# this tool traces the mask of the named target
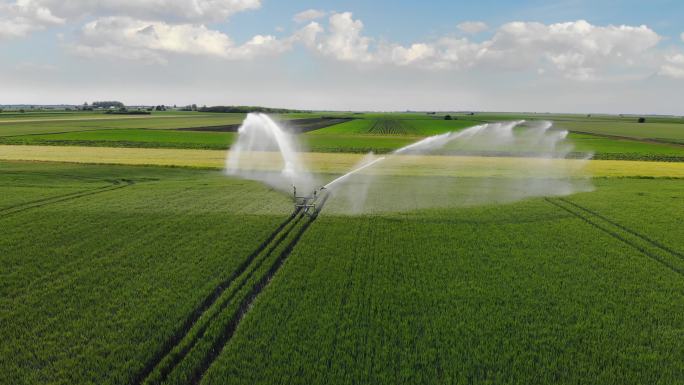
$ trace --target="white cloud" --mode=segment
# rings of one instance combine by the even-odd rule
[[[452,68],[461,69],[475,66],[477,63],[487,51],[485,45],[472,42],[465,38],[456,38],[446,37],[440,39],[434,43],[439,50],[433,67],[438,68]]]
[[[38,4],[29,0],[19,0],[14,3],[0,3],[0,40],[24,37],[33,32],[52,26],[63,24],[64,20],[52,14],[51,10]]]
[[[359,20],[354,20],[350,12],[332,14],[329,19],[329,32],[321,37],[316,46],[317,50],[325,55],[330,56],[342,61],[361,62],[368,62],[374,60],[373,56],[369,51],[371,39],[362,35],[363,23]]]
[[[618,67],[628,67],[639,61],[639,56],[656,46],[660,40],[659,36],[646,26],[635,27],[629,26],[594,26],[584,21],[580,21],[547,25],[536,23],[512,23],[505,25],[493,39],[490,48],[491,56],[513,60],[517,52],[522,53],[520,63],[537,65],[547,63],[568,77],[578,79],[587,79],[593,77],[595,73],[603,67],[613,66]]]
[[[77,44],[71,46],[72,51],[83,56],[110,56],[159,63],[165,62],[167,54],[202,55],[234,60],[251,58],[260,55],[276,54],[290,49],[291,42],[279,40],[272,36],[257,35],[241,45],[236,45],[230,37],[219,31],[209,29],[203,25],[183,24],[169,24],[157,21],[146,21],[123,17],[106,17],[87,23],[81,31]]]
[[[308,21],[315,20],[324,17],[326,14],[326,12],[320,10],[312,9],[308,9],[297,14],[293,17],[293,21],[297,23],[302,23]]]
[[[635,68],[645,64],[643,57],[653,49],[662,38],[647,26],[595,26],[583,20],[563,23],[547,24],[532,22],[513,22],[502,25],[489,40],[474,42],[466,38],[445,37],[432,42],[419,42],[406,46],[395,44],[381,44],[373,46],[373,39],[363,35],[363,22],[353,19],[351,12],[332,14],[329,20],[329,32],[319,27],[311,39],[316,41],[315,46],[319,52],[342,61],[384,63],[405,66],[410,65],[429,68],[458,69],[477,67],[501,70],[556,72],[567,78],[578,80],[589,80],[607,75],[613,70]]]
[[[467,21],[461,23],[457,25],[457,28],[463,32],[469,34],[476,34],[484,31],[488,29],[488,27],[486,23],[479,21]]]
[[[677,79],[684,79],[684,54],[676,54],[672,55],[667,55],[665,58],[665,64],[662,65],[659,72],[660,75]]]
[[[461,70],[471,68],[481,68],[496,71],[507,70],[543,73],[547,76],[559,75],[576,81],[607,77],[632,70],[679,78],[682,70],[679,55],[664,56],[656,47],[662,37],[646,26],[595,26],[583,20],[551,24],[532,22],[511,22],[496,28],[488,40],[474,41],[467,37],[446,37],[403,45],[380,41],[364,35],[364,24],[349,12],[331,14],[327,21],[314,21],[327,13],[313,8],[299,13],[292,18],[298,23],[310,22],[289,37],[279,39],[270,35],[256,35],[245,43],[237,44],[225,33],[205,27],[206,23],[222,21],[236,13],[261,7],[261,0],[196,0],[190,1],[168,0],[18,0],[13,3],[0,3],[0,40],[25,36],[34,31],[65,23],[68,18],[94,17],[94,21],[84,24],[74,43],[64,43],[75,53],[87,56],[103,55],[154,62],[165,62],[173,54],[208,56],[231,60],[251,59],[257,56],[278,54],[290,50],[296,42],[322,55],[346,62],[421,68]],[[480,21],[465,21],[457,26],[463,33],[474,34],[487,30],[488,26]]]
[[[407,48],[396,45],[391,48],[390,61],[395,64],[404,66],[425,61],[435,56],[436,52],[435,48],[430,45],[422,43],[415,43]]]
[[[315,22],[311,22],[304,27],[299,30],[292,36],[292,40],[300,42],[309,48],[316,49],[317,39],[318,35],[324,32],[323,27],[319,23]]]
[[[76,19],[86,16],[94,17],[111,16],[122,16],[148,20],[163,20],[169,22],[196,22],[203,23],[224,21],[231,16],[240,12],[261,8],[261,0],[194,0],[190,1],[180,0],[21,0],[21,1],[38,5],[51,10],[54,14],[66,19]]]
[[[583,20],[573,22],[559,23],[547,25],[540,23],[515,22],[506,24],[500,27],[492,39],[483,43],[481,59],[489,64],[505,62],[521,69],[534,68],[548,64],[567,77],[577,79],[588,79],[605,67],[630,67],[639,61],[641,55],[656,46],[661,38],[652,30],[645,26],[595,26]]]
[[[144,20],[162,20],[166,22],[181,23],[204,23],[224,21],[235,13],[261,8],[261,0],[195,0],[191,1],[173,0],[22,0],[17,0],[13,3],[0,3],[0,40],[12,38],[25,37],[31,33],[52,26],[64,24],[68,20],[75,20],[87,17],[109,17],[113,16],[128,17]]]

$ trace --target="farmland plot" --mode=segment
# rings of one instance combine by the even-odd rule
[[[231,340],[204,375],[202,384],[328,383],[387,384],[405,383],[516,384],[672,384],[683,378],[684,296],[684,260],[670,250],[680,250],[683,242],[674,235],[665,249],[650,245],[628,232],[634,230],[646,237],[668,241],[655,233],[675,228],[684,219],[682,211],[662,218],[658,227],[632,229],[635,222],[611,224],[554,198],[529,200],[513,204],[361,217],[340,217],[324,214],[303,238],[284,267],[256,301]],[[637,202],[619,205],[622,190],[638,191],[640,180],[601,180],[597,199],[613,201],[600,214],[612,217]],[[651,194],[640,199],[658,202],[650,206],[659,210],[669,207],[672,197],[684,198],[684,191],[672,181],[649,180]],[[574,202],[591,201],[593,192],[566,198]]]
[[[41,191],[63,178],[75,189],[97,189],[102,185],[89,179],[127,181],[118,188],[63,200],[56,200],[7,215],[1,213],[0,262],[3,266],[0,290],[0,337],[3,342],[0,352],[0,369],[4,384],[124,384],[131,383],[147,363],[160,353],[171,338],[186,326],[205,300],[290,213],[291,205],[286,198],[255,183],[228,179],[216,172],[128,167],[2,163],[0,198],[3,207],[21,201],[6,202],[4,197],[27,193],[34,200],[44,198],[41,194],[32,195],[30,190]]]

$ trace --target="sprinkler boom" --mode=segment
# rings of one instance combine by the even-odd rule
[[[380,157],[337,178],[327,184],[326,185],[314,190],[310,196],[297,196],[297,187],[293,185],[293,197],[295,210],[303,210],[304,213],[311,215],[316,211],[316,202],[320,196],[324,194],[324,192],[330,190],[330,188],[354,174],[375,164],[385,159],[385,157]]]
[[[385,158],[386,157],[381,157],[377,159],[376,159],[345,174],[339,177],[325,185],[322,189],[329,189],[334,185],[344,180],[350,176],[377,163],[384,160]]]

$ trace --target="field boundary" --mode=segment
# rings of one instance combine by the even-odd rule
[[[652,240],[648,237],[588,209],[586,209],[563,198],[545,198],[546,201],[580,219],[586,223],[602,231],[613,238],[620,241],[638,251],[642,254],[674,272],[684,277],[684,268],[682,264],[684,261],[681,254],[657,242]]]
[[[670,145],[680,147],[684,147],[684,143],[675,141],[671,141],[666,139],[652,138],[644,138],[634,137],[619,135],[615,135],[596,133],[589,132],[569,129],[567,131],[572,133],[586,135],[595,136],[604,138],[633,141],[653,144]]]

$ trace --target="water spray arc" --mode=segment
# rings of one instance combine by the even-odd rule
[[[568,195],[577,191],[590,191],[591,185],[573,177],[590,156],[565,162],[574,148],[567,140],[567,131],[554,129],[552,122],[536,121],[513,121],[484,124],[428,137],[396,150],[386,156],[375,158],[371,152],[348,172],[323,185],[317,181],[299,156],[303,151],[295,135],[284,130],[266,114],[249,114],[240,128],[237,141],[231,148],[226,161],[226,172],[230,175],[260,181],[272,187],[292,195],[295,212],[314,217],[320,212],[323,202],[334,196],[335,206],[341,208],[339,212],[352,214],[380,211],[403,211],[424,208],[509,202],[530,197]]]
[[[249,113],[238,130],[238,139],[231,147],[226,162],[226,174],[259,181],[284,192],[288,192],[292,186],[305,190],[312,190],[316,184],[312,174],[306,168],[300,157],[301,147],[294,135],[286,131],[266,114],[258,113]],[[273,171],[279,168],[281,171]]]

